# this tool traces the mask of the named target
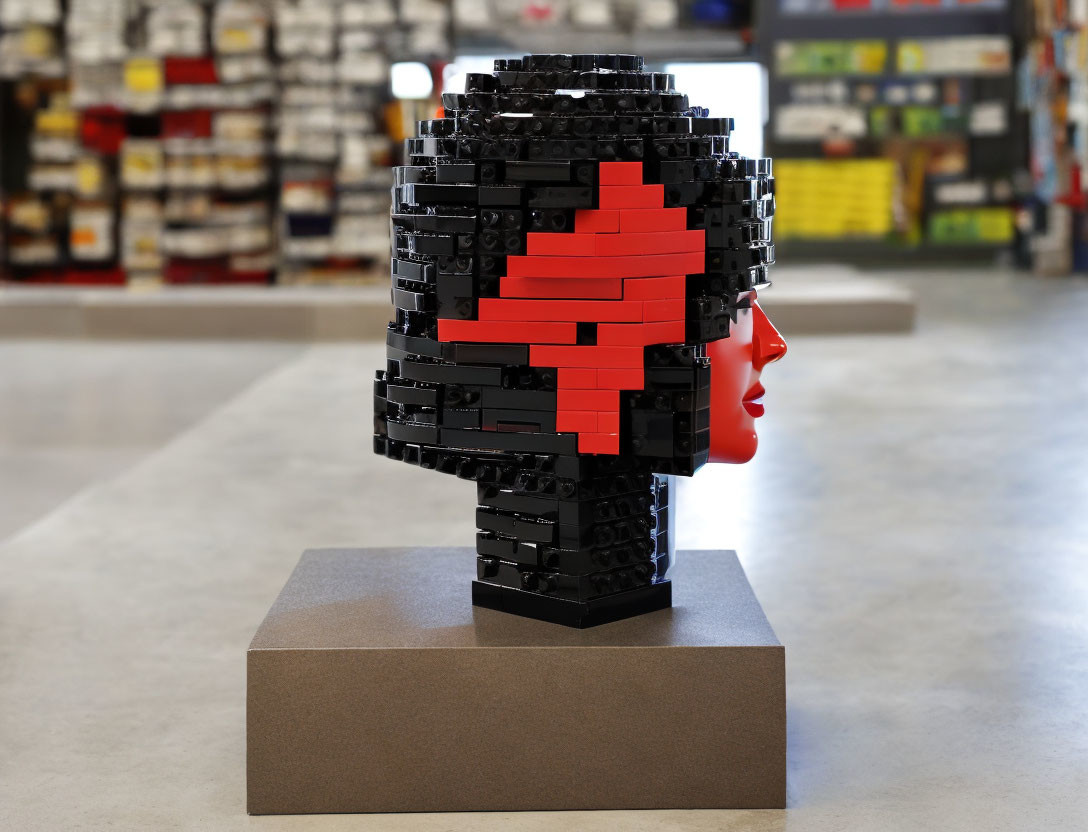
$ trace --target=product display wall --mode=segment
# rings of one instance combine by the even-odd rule
[[[373,274],[388,243],[385,195],[401,141],[412,123],[432,111],[438,99],[397,100],[390,94],[391,67],[398,62],[423,62],[435,78],[456,51],[496,54],[515,50],[508,38],[538,38],[545,43],[634,39],[673,57],[677,37],[688,46],[685,56],[701,58],[744,49],[752,17],[751,3],[700,0],[491,2],[487,0],[94,0],[0,1],[0,91],[3,100],[0,199],[6,220],[0,224],[0,271],[17,280],[80,283],[169,282],[173,283],[357,281]]]
[[[1012,244],[1016,236],[1015,208],[1023,194],[1020,185],[1027,155],[1024,125],[1014,109],[1018,22],[1017,10],[1009,2],[869,2],[833,3],[785,1],[767,4],[758,35],[771,77],[769,147],[780,163],[780,239],[795,241],[801,251],[863,251],[887,251],[887,243],[969,256],[973,250],[985,257]]]
[[[355,281],[375,277],[389,234],[382,200],[405,133],[438,103],[433,92],[411,102],[392,98],[389,77],[396,62],[423,61],[438,90],[443,64],[455,55],[500,55],[553,50],[638,50],[659,69],[668,61],[760,60],[770,72],[767,148],[780,160],[780,238],[802,255],[885,256],[892,245],[941,256],[988,257],[1033,232],[1032,257],[1047,272],[1071,268],[1079,221],[1080,163],[1064,149],[1078,147],[1078,7],[1036,3],[1032,20],[1010,2],[737,2],[594,0],[590,2],[461,0],[178,0],[170,3],[1,0],[0,67],[4,130],[0,181],[4,211],[0,260],[8,278],[73,282]],[[1034,46],[1022,47],[1026,31],[1034,32]]]
[[[1030,21],[1031,37],[1019,68],[1019,103],[1030,121],[1032,189],[1034,213],[1030,225],[1034,232],[1033,259],[1036,271],[1048,274],[1063,274],[1073,270],[1080,272],[1088,270],[1088,188],[1084,174],[1088,161],[1088,51],[1084,48],[1088,35],[1088,8],[1083,4],[1040,0],[1031,7],[1034,13]]]
[[[387,133],[390,64],[399,59],[432,60],[448,55],[449,4],[432,0],[302,0],[272,3],[261,0],[179,0],[167,3],[114,1],[32,4],[6,0],[0,3],[0,82],[3,110],[2,192],[6,203],[5,244],[0,260],[8,277],[30,281],[113,283],[149,278],[174,283],[269,282],[279,273],[285,281],[329,274],[361,275],[387,245],[386,193],[393,145]]]

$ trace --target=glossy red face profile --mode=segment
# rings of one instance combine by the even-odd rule
[[[768,364],[783,358],[787,349],[783,338],[760,307],[754,291],[749,293],[752,308],[740,310],[736,324],[731,327],[729,337],[712,342],[706,346],[711,363],[711,403],[710,462],[741,463],[749,461],[755,454],[758,442],[754,420],[764,414],[763,397],[765,391],[760,381],[762,369]]]

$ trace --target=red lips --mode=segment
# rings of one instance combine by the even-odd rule
[[[764,414],[765,410],[762,399],[766,392],[761,383],[757,382],[747,393],[742,401],[742,405],[747,413],[754,418],[759,418]]]

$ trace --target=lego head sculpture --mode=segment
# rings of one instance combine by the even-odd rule
[[[494,74],[469,74],[465,93],[443,95],[444,117],[419,123],[419,137],[406,141],[410,165],[396,169],[393,196],[392,298],[397,313],[387,332],[388,363],[375,382],[375,450],[383,455],[476,481],[478,494],[475,604],[582,628],[670,605],[668,476],[691,475],[707,461],[745,462],[756,452],[755,418],[762,414],[760,371],[785,353],[785,345],[755,300],[772,260],[773,183],[769,159],[746,159],[727,151],[731,119],[711,118],[674,89],[670,75],[642,71],[642,58],[628,55],[536,55],[497,63]]]

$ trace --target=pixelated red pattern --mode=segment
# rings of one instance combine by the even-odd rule
[[[642,163],[601,163],[599,167],[599,210],[577,210],[573,233],[528,233],[526,255],[507,257],[507,274],[499,280],[499,298],[480,298],[478,320],[438,320],[439,341],[498,343],[529,343],[532,366],[558,368],[556,431],[577,433],[579,453],[619,454],[620,391],[645,389],[643,348],[648,345],[685,342],[685,275],[704,271],[705,231],[686,229],[686,208],[663,208],[664,188],[661,184],[642,185]],[[597,322],[597,345],[576,345],[578,322]]]

